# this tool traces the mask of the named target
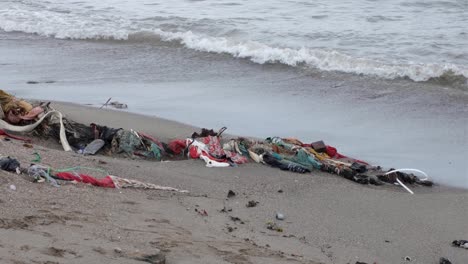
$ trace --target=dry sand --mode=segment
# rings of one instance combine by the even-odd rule
[[[304,175],[285,172],[265,166],[251,163],[234,168],[206,168],[201,160],[158,162],[109,157],[104,155],[86,156],[61,151],[58,144],[34,140],[34,149],[23,147],[20,141],[0,141],[0,155],[16,157],[25,168],[33,158],[32,152],[41,153],[43,164],[58,168],[81,165],[106,169],[113,175],[189,190],[191,194],[181,194],[150,190],[106,189],[80,184],[67,183],[58,188],[45,183],[33,183],[25,176],[0,171],[0,263],[145,263],[134,259],[138,256],[156,254],[160,249],[166,256],[166,263],[354,263],[358,261],[370,263],[405,263],[404,256],[410,256],[413,263],[438,263],[439,257],[446,257],[454,263],[468,263],[468,250],[451,247],[451,240],[468,238],[468,191],[440,186],[430,188],[414,187],[414,196],[395,186],[363,186],[333,175],[316,172]],[[76,121],[141,130],[164,140],[189,136],[197,128],[167,120],[116,111],[95,109],[76,105],[55,103],[54,107]],[[267,221],[276,222],[285,230],[281,233],[266,229]],[[282,212],[287,217],[282,221],[275,221],[276,212]],[[245,207],[249,200],[259,201],[258,206],[251,208]],[[231,189],[238,194],[230,199],[225,196]],[[199,215],[195,210],[207,210],[208,216]],[[16,191],[8,189],[11,184],[16,185]],[[222,212],[223,207],[233,211]]]

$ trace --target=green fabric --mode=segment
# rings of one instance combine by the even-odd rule
[[[132,156],[135,151],[141,144],[141,140],[133,132],[125,130],[122,130],[118,131],[116,136],[118,139],[119,144],[117,153],[124,152]]]

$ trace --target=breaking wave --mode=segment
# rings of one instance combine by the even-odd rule
[[[40,12],[32,12],[16,10],[0,10],[0,29],[9,32],[23,32],[61,39],[104,40],[133,40],[152,41],[156,40],[171,42],[176,42],[188,48],[198,51],[229,54],[236,58],[244,58],[260,64],[271,63],[280,63],[292,66],[303,66],[310,67],[325,71],[331,71],[373,76],[387,79],[408,78],[416,82],[433,81],[449,85],[454,84],[465,89],[468,85],[468,68],[458,65],[447,63],[443,64],[431,63],[388,63],[372,59],[354,57],[335,50],[331,50],[315,48],[301,48],[275,47],[256,41],[241,41],[227,36],[217,37],[194,33],[190,30],[184,31],[165,30],[145,25],[142,21],[138,23],[117,17],[99,17],[88,20],[82,20],[78,17],[70,19],[70,13],[65,16],[57,16],[57,12],[44,11]]]

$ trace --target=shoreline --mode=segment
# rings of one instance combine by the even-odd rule
[[[367,160],[375,164],[418,168],[434,176],[437,181],[454,186],[468,186],[468,182],[459,174],[466,171],[465,159],[467,153],[464,123],[468,122],[466,104],[467,94],[440,85],[415,83],[403,80],[389,81],[358,76],[329,73],[325,74],[317,73],[310,74],[278,65],[258,65],[242,59],[234,59],[222,55],[198,52],[171,45],[150,45],[144,42],[127,42],[123,43],[59,40],[18,33],[12,33],[0,42],[0,54],[4,55],[0,67],[5,76],[4,85],[20,97],[41,98],[80,103],[102,104],[109,97],[127,103],[133,113],[156,113],[163,118],[206,127],[218,128],[228,126],[228,132],[237,135],[249,135],[261,138],[273,136],[298,138],[308,142],[324,139],[328,144],[338,146],[341,152]],[[451,149],[441,156],[438,150]],[[38,81],[38,84],[27,84],[28,81]]]
[[[359,260],[368,263],[403,263],[404,256],[410,256],[414,263],[436,263],[440,257],[445,257],[456,263],[463,263],[467,250],[451,247],[451,241],[460,238],[460,230],[466,230],[466,212],[468,191],[442,186],[413,188],[415,195],[408,194],[403,188],[394,186],[364,186],[334,175],[317,172],[310,174],[296,174],[252,163],[230,168],[207,168],[201,160],[159,162],[112,157],[103,155],[85,156],[56,149],[48,142],[33,142],[33,149],[23,147],[21,142],[0,140],[0,154],[14,156],[24,165],[31,161],[33,151],[41,154],[43,164],[56,168],[72,167],[77,165],[102,168],[114,175],[189,190],[189,195],[158,191],[125,189],[117,190],[67,183],[58,188],[45,183],[32,183],[24,176],[0,172],[0,203],[5,209],[0,220],[0,259],[6,263],[29,262],[33,259],[43,263],[50,261],[60,263],[143,263],[127,257],[139,253],[151,254],[160,250],[166,255],[166,263],[354,263]],[[129,124],[135,129],[154,129],[161,138],[176,134],[190,135],[195,127],[168,120],[111,110],[101,110],[75,104],[52,103],[68,116],[82,122],[102,120],[108,126],[113,122]],[[276,222],[284,231],[278,232],[267,229],[266,222]],[[286,216],[284,221],[275,220],[275,215],[278,211]],[[245,207],[250,200],[259,202],[254,208]],[[226,197],[229,190],[233,190],[237,196],[230,198]],[[200,215],[196,210],[206,210],[207,216]],[[15,191],[7,189],[12,183],[17,187]]]

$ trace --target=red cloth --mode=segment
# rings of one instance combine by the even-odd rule
[[[0,130],[0,135],[3,135],[9,138],[10,138],[23,141],[27,142],[31,142],[32,141],[31,139],[15,136],[8,133],[1,129]]]
[[[110,176],[106,176],[105,178],[101,179],[97,179],[91,176],[85,174],[81,174],[77,175],[67,172],[60,172],[55,174],[56,177],[63,180],[73,180],[79,182],[87,183],[100,187],[115,188],[115,186]]]
[[[173,153],[177,155],[181,153],[186,148],[186,144],[185,140],[176,139],[168,143],[168,147]]]
[[[337,152],[337,149],[331,146],[327,145],[326,147],[326,151],[327,155],[331,157],[331,158],[338,159],[345,158],[353,160],[355,162],[361,163],[362,164],[369,165],[367,162],[359,160],[352,158],[350,158]]]
[[[190,158],[194,159],[198,159],[200,156],[200,154],[198,152],[198,148],[194,146],[190,146],[189,151]]]

